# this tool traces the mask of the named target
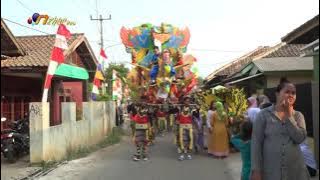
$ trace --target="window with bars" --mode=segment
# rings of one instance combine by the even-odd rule
[[[1,99],[1,117],[5,117],[7,120],[8,121],[3,122],[1,128],[2,126],[2,129],[8,128],[8,125],[11,121],[21,119],[25,117],[25,116],[29,114],[29,104],[31,100],[30,97],[18,96],[3,96]]]

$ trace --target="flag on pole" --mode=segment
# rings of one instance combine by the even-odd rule
[[[100,82],[104,80],[104,78],[102,72],[102,67],[100,63],[97,67],[97,69],[93,80],[93,84],[92,93],[98,95],[96,94],[100,94],[99,92],[99,88],[100,88],[102,83]],[[93,97],[95,97],[94,95]]]
[[[112,94],[113,100],[121,101],[122,97],[122,83],[120,78],[117,78],[116,72],[117,71],[113,70],[113,83],[112,90],[113,90]]]
[[[104,81],[103,70],[103,66],[100,62],[97,67],[97,68],[94,78],[93,82],[92,95],[92,99],[94,100],[96,99],[96,95],[99,94],[100,94],[99,91],[100,86],[101,88],[102,82],[100,81]],[[101,63],[102,61],[102,63],[107,60],[107,57],[103,49],[102,48],[100,52],[100,56],[102,60]]]
[[[108,57],[106,55],[104,50],[102,49],[101,48],[100,55],[103,59],[101,60],[106,61]]]
[[[53,50],[52,48],[51,56],[46,76],[44,85],[44,89],[42,98],[42,102],[47,102],[48,96],[48,92],[50,88],[52,78],[59,64],[63,63],[64,62],[64,58],[63,51],[68,48],[67,39],[71,38],[71,34],[64,24],[60,24],[57,32],[55,42]]]
[[[104,64],[108,57],[106,55],[104,50],[102,48],[100,51],[100,55],[102,59],[102,64],[103,70],[105,68]]]

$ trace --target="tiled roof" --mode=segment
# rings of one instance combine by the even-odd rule
[[[25,54],[21,47],[6,24],[2,18],[1,19],[1,55],[7,55],[5,56],[16,55],[23,55]]]
[[[258,67],[258,68],[260,71],[265,72],[284,71],[298,71],[313,70],[313,58],[311,57],[278,57],[274,58],[263,58],[252,62]]]
[[[307,44],[285,44],[285,45],[281,47],[277,50],[264,57],[264,58],[281,57],[296,57],[300,56],[301,52],[301,49]]]
[[[233,74],[239,70],[245,65],[249,63],[253,60],[253,58],[266,52],[271,48],[269,47],[262,47],[252,52],[249,56],[242,58],[240,58],[230,64],[226,67],[222,69],[218,72],[217,71],[216,75],[221,76],[228,75],[226,76]]]
[[[319,38],[319,14],[314,17],[298,27],[289,33],[285,36],[281,38],[282,42],[285,42],[289,44],[306,43],[306,44],[310,43],[315,40]],[[302,37],[305,36],[304,38]]]
[[[261,47],[249,53],[250,54],[239,58],[225,66],[217,70],[211,74],[206,78],[209,81],[219,76],[231,77],[249,63],[256,60],[263,58],[285,57],[299,57],[302,53],[306,52],[300,50],[306,45],[304,44],[292,44],[280,43],[275,46],[271,47]]]
[[[50,59],[51,51],[53,47],[55,40],[55,35],[46,35],[42,36],[38,35],[40,36],[17,36],[16,39],[26,53],[26,55],[22,56],[15,57],[11,57],[7,59],[3,60],[1,60],[1,68],[8,67],[44,67],[48,66]],[[78,37],[83,36],[83,33],[79,34],[72,34],[72,38],[68,40],[68,44],[70,47],[70,44],[74,42]]]
[[[225,76],[230,75],[236,72],[244,65],[252,61],[253,58],[266,52],[271,48],[266,46],[262,46],[244,55],[230,63],[218,69],[213,72],[208,76],[204,79],[207,81],[209,81],[218,76]]]

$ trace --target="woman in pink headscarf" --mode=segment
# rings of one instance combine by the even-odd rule
[[[258,108],[257,101],[258,100],[254,97],[250,97],[246,100],[248,100],[248,104],[249,108],[248,108],[246,116],[249,120],[250,121],[253,123],[257,114],[260,112],[260,108]]]

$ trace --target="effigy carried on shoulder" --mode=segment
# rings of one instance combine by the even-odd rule
[[[137,90],[137,95],[138,101],[153,104],[160,104],[169,103],[176,104],[185,96],[191,93],[197,86],[198,71],[196,58],[191,55],[186,54],[188,44],[190,40],[190,32],[188,28],[180,29],[170,24],[163,23],[159,26],[146,23],[131,29],[123,27],[121,28],[120,33],[121,39],[126,49],[126,52],[131,54],[131,63],[134,67],[129,73],[127,78],[132,88]]]

